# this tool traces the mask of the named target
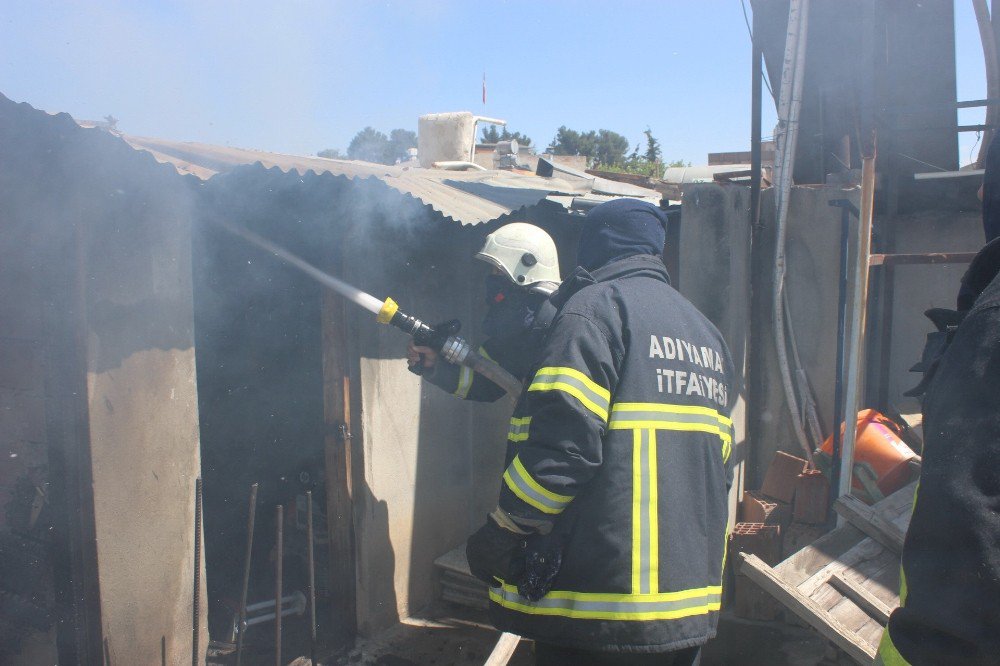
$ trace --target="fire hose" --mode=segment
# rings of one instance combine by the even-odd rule
[[[417,318],[403,313],[393,299],[387,298],[382,301],[330,275],[283,248],[246,229],[220,220],[218,224],[228,231],[269,252],[287,264],[296,268],[322,285],[332,289],[358,305],[375,314],[378,323],[391,325],[411,336],[416,344],[428,347],[439,353],[446,361],[467,367],[493,382],[516,400],[522,390],[521,382],[497,364],[474,351],[465,340],[457,336],[460,326],[456,319],[437,326],[430,326]],[[422,363],[410,368],[417,374],[423,373]]]

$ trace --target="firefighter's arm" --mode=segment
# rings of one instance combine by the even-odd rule
[[[482,375],[463,365],[457,365],[436,357],[435,362],[424,374],[424,378],[441,389],[462,399],[483,402],[493,402],[505,395],[506,391]],[[477,350],[480,355],[496,363],[506,370],[510,371],[502,353],[498,353],[497,346],[488,340]],[[427,348],[413,348],[414,354]]]
[[[622,354],[620,341],[611,336],[605,328],[578,314],[566,313],[556,320],[541,356],[541,360],[526,389],[526,413],[527,439],[517,447],[517,454],[504,472],[499,504],[500,511],[523,529],[545,533],[550,530],[554,522],[597,472],[603,460],[603,437],[606,431],[611,400],[617,381],[617,371]]]

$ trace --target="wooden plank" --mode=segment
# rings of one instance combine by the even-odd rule
[[[740,553],[741,564],[740,570],[798,616],[843,650],[859,664],[869,665],[876,655],[876,649],[860,639],[844,626],[793,587],[781,580],[769,566],[755,556]]]
[[[490,655],[489,655],[483,666],[505,666],[513,655],[517,648],[520,641],[520,636],[510,633],[504,632],[501,636]]]
[[[799,551],[774,568],[785,581],[793,585],[798,585],[860,543],[865,534],[848,523],[825,535],[812,544]],[[873,506],[883,517],[904,531],[908,525],[916,484],[913,482]]]
[[[838,498],[833,506],[839,515],[877,541],[897,554],[901,553],[905,536],[905,532],[901,530],[894,524],[885,518],[873,507],[868,506],[853,496],[846,495]]]
[[[856,566],[865,561],[878,557],[885,550],[880,544],[869,538],[865,538],[856,546],[840,556],[819,570],[808,579],[797,586],[798,591],[809,598],[820,586],[825,585],[834,573],[845,571]]]
[[[351,389],[347,361],[346,326],[346,313],[343,299],[326,289],[321,297],[322,363],[325,435],[324,439],[325,461],[327,526],[329,537],[330,598],[336,625],[342,628],[346,638],[353,637],[356,632],[356,583],[351,424]]]
[[[889,616],[893,610],[865,588],[850,580],[844,574],[838,573],[831,576],[830,584],[841,592],[874,618],[880,621],[883,625],[888,622]]]

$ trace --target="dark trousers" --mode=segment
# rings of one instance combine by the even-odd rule
[[[568,648],[535,641],[535,666],[696,666],[700,665],[701,646],[666,653],[620,653],[598,652]]]

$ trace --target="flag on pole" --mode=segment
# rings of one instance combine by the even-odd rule
[[[486,75],[484,70],[482,82],[482,102],[484,106],[487,101]]]

